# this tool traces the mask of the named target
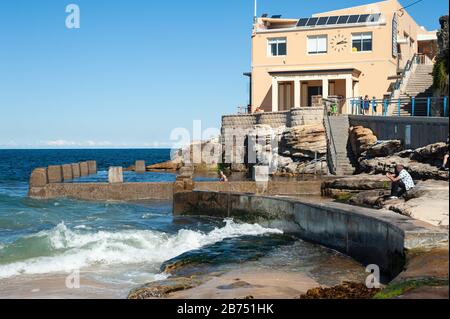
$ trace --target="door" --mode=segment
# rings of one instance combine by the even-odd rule
[[[322,95],[322,87],[320,86],[309,86],[308,89],[308,106],[313,106],[312,99],[313,96]]]

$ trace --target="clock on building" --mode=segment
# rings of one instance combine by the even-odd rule
[[[349,44],[348,39],[344,36],[340,34],[336,34],[338,35],[333,36],[331,40],[331,46],[336,52],[340,52],[345,50],[348,46]]]

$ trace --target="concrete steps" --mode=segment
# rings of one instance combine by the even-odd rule
[[[349,136],[348,131],[350,126],[348,116],[333,116],[329,118],[329,123],[327,118],[325,118],[328,141],[329,145],[328,146],[329,152],[333,153],[332,159],[334,160],[334,164],[336,167],[335,175],[353,175],[355,171],[353,156],[351,150],[349,146]],[[331,140],[334,140],[334,146],[332,144]],[[336,149],[336,155],[334,152],[334,147]]]
[[[393,113],[394,116],[412,116],[412,105],[411,100],[413,97],[417,99],[429,97],[433,95],[432,89],[433,83],[433,78],[432,74],[434,65],[418,65],[416,69],[409,79],[404,93],[400,96],[401,102],[400,113],[397,106],[395,106]],[[416,100],[414,111],[414,116],[427,116],[427,104],[425,100]]]

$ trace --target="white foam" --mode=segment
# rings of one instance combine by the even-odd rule
[[[265,228],[257,224],[240,224],[230,220],[226,220],[226,225],[221,228],[217,228],[206,234],[201,232],[189,230],[181,230],[174,235],[148,230],[129,230],[117,232],[100,231],[95,233],[86,233],[68,229],[64,223],[59,224],[53,230],[40,232],[34,236],[47,238],[51,247],[56,251],[56,256],[46,257],[40,257],[12,263],[0,266],[0,279],[25,274],[41,274],[55,272],[68,272],[96,265],[109,265],[147,263],[159,264],[186,252],[192,250],[230,238],[238,237],[247,235],[256,236],[270,233],[275,234],[282,234],[282,230]]]

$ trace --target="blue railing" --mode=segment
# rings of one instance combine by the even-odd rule
[[[391,112],[392,116],[408,116],[447,117],[449,116],[448,107],[448,96],[442,96],[440,97],[413,97],[393,99],[385,98],[387,99],[380,99],[362,100],[361,98],[355,99],[351,99],[351,114],[356,115],[388,116]],[[393,108],[392,112],[388,111]]]

